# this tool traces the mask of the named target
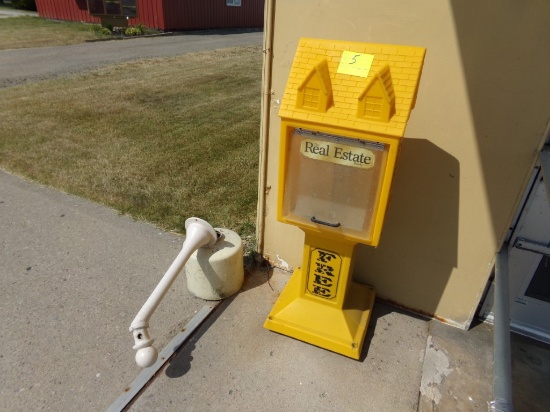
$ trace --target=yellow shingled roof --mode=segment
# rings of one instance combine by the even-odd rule
[[[399,137],[404,135],[406,124],[415,101],[426,48],[417,47],[302,38],[299,43],[289,76],[278,115],[283,118],[326,124]],[[358,116],[359,99],[375,76],[380,76],[386,66],[390,66],[391,84],[395,98],[395,110],[388,122],[378,121]],[[297,105],[298,90],[315,67],[326,59],[332,87],[333,103],[326,111],[312,111]],[[338,66],[345,51],[361,54],[375,55],[367,77],[338,73]]]

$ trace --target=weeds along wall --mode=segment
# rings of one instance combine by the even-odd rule
[[[547,74],[550,58],[547,42],[550,32],[546,19],[550,12],[550,3],[544,0],[533,0],[525,4],[493,0],[480,3],[430,0],[410,3],[393,0],[351,0],[335,2],[276,0],[274,13],[271,97],[269,105],[266,182],[261,192],[266,192],[265,207],[264,255],[276,266],[289,270],[301,264],[304,235],[298,228],[276,221],[280,120],[277,115],[298,42],[301,37],[419,46],[427,48],[416,104],[411,114],[401,148],[379,248],[357,246],[354,279],[375,286],[378,297],[419,313],[435,317],[461,328],[469,328],[493,267],[495,254],[500,247],[545,137],[544,132],[549,116],[550,79]]]

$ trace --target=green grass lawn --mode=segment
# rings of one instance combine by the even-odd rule
[[[92,30],[93,25],[83,23],[54,21],[35,17],[25,16],[0,19],[0,50],[50,46],[57,46],[82,43],[86,41],[106,37],[98,34]]]
[[[148,60],[122,64],[71,77],[0,89],[0,167],[4,169],[50,186],[113,207],[122,213],[153,222],[168,230],[183,232],[185,219],[192,216],[204,218],[214,225],[233,229],[246,238],[254,235],[257,195],[258,156],[261,86],[261,47],[241,47],[194,54],[173,58]]]

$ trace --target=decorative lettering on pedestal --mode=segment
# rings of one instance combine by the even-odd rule
[[[311,294],[315,296],[327,299],[332,299],[336,297],[338,289],[338,284],[342,263],[342,259],[337,253],[318,249],[312,249],[310,255],[310,265],[308,269],[307,291]]]

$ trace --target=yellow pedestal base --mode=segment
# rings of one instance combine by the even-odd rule
[[[374,288],[351,281],[343,304],[341,308],[336,305],[330,305],[316,297],[301,293],[302,287],[302,276],[301,269],[297,268],[275,304],[266,321],[264,327],[268,329],[355,359],[360,358],[366,330],[370,317],[375,298]]]

